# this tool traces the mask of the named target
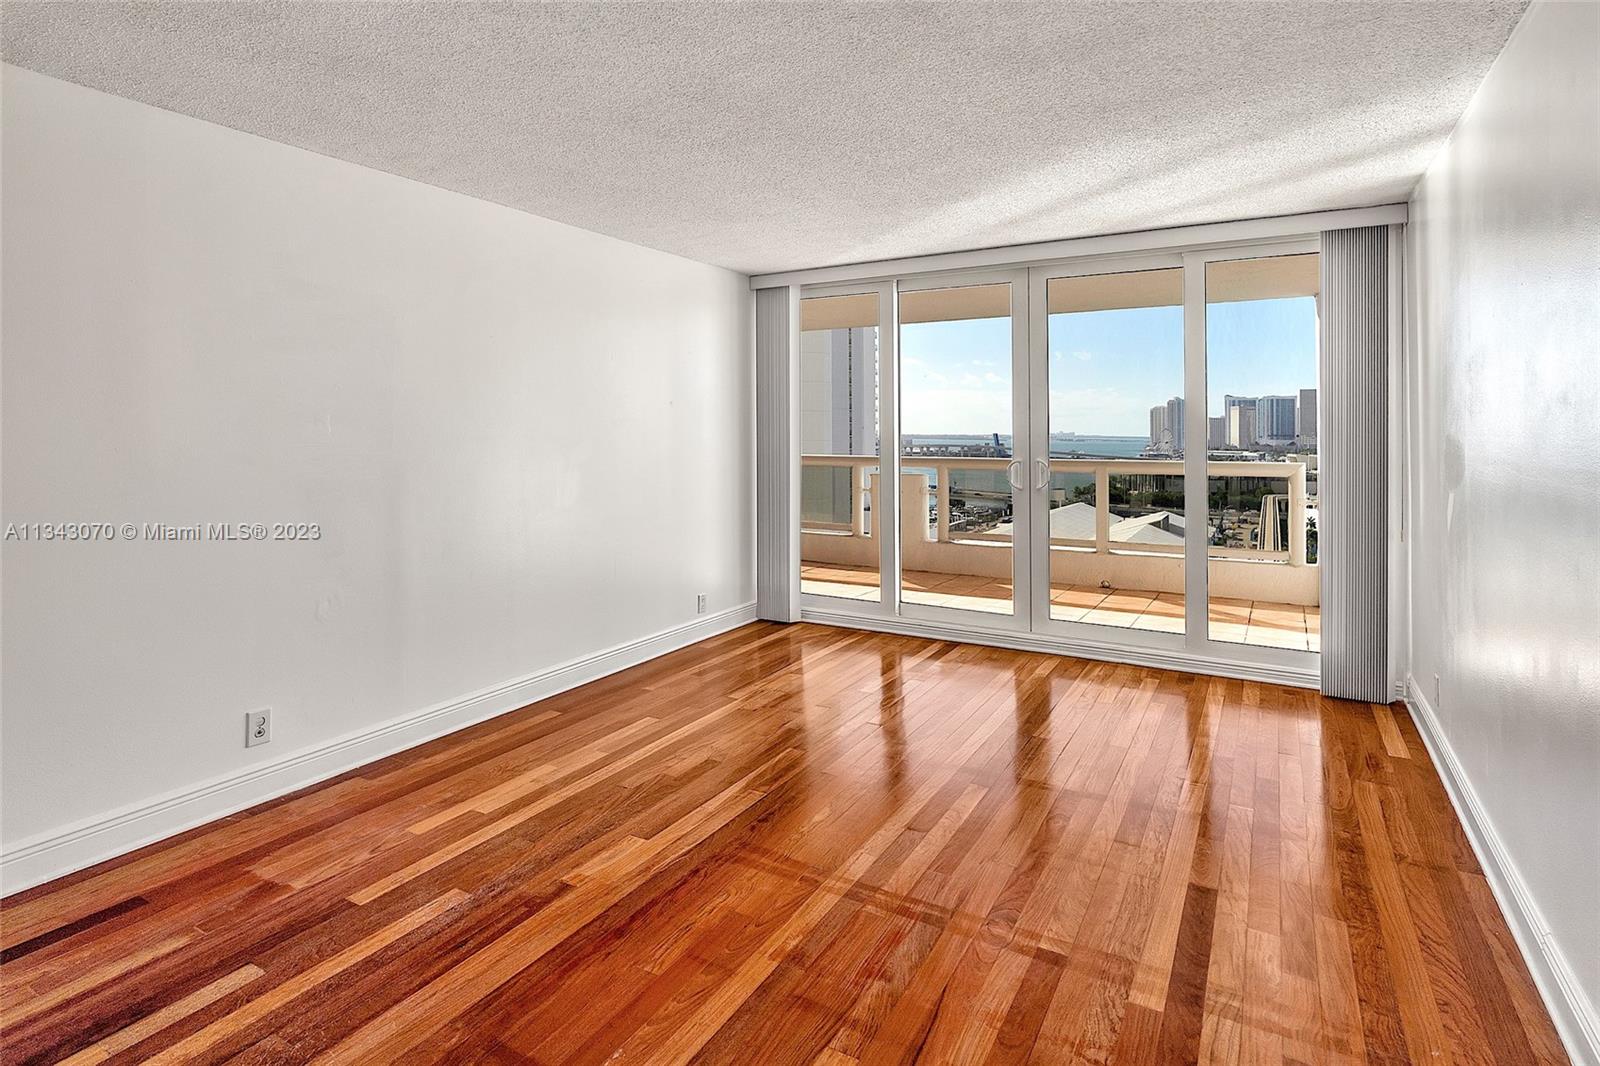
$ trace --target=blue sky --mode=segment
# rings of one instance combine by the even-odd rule
[[[1183,392],[1182,308],[1161,307],[1050,315],[1050,431],[1090,435],[1147,436],[1151,407]],[[901,328],[902,390],[902,432],[913,434],[1011,432],[1010,323],[1004,318],[965,321],[909,324]],[[1209,305],[1207,313],[1209,406],[1213,415],[1222,414],[1222,395],[1292,394],[1316,384],[1316,301],[1302,297]]]

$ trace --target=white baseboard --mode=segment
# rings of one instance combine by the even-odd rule
[[[1313,669],[1198,656],[1181,651],[1151,648],[1119,643],[1103,643],[1016,631],[983,630],[966,626],[946,626],[936,622],[901,617],[869,616],[808,607],[802,609],[801,620],[820,624],[1068,656],[1314,689],[1320,687],[1320,673]]]
[[[649,660],[756,620],[755,604],[751,602],[438,704],[288,755],[276,761],[219,777],[0,847],[0,894],[9,894],[76,871],[345,772],[365,764]]]
[[[1407,677],[1405,700],[1438,771],[1466,834],[1569,1055],[1577,1066],[1600,1066],[1600,1022],[1594,1005],[1587,1001],[1569,963],[1542,916],[1536,902],[1445,737],[1440,721],[1413,678]]]

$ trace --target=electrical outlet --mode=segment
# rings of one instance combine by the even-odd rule
[[[268,743],[271,739],[271,730],[270,709],[262,709],[246,713],[246,730],[245,747],[252,747]]]
[[[707,595],[703,593],[697,595],[696,602],[696,606],[697,614],[705,614],[707,610]]]

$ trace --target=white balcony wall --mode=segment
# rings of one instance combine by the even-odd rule
[[[1211,463],[1209,467],[1216,476],[1284,476],[1289,490],[1291,545],[1283,552],[1217,549],[1234,557],[1210,559],[1208,566],[1209,594],[1214,597],[1255,600],[1306,606],[1320,605],[1319,567],[1308,563],[1304,537],[1292,532],[1304,529],[1305,467],[1298,463]],[[901,563],[905,570],[1006,579],[1013,575],[1009,538],[997,532],[967,533],[951,530],[949,495],[934,490],[926,473],[902,473],[900,487]],[[1053,585],[1110,586],[1181,594],[1185,592],[1181,539],[1165,551],[1101,534],[1112,525],[1112,517],[1102,503],[1086,543],[1054,536],[1050,556],[1050,580]],[[862,531],[861,512],[864,497],[880,498],[875,457],[805,456],[804,468],[819,485],[826,474],[829,488],[852,495],[852,504],[839,503],[840,513],[854,515],[854,522],[830,524],[810,521],[803,524],[801,551],[804,562],[875,567],[879,557],[878,540]],[[1096,472],[1102,482],[1110,470],[1173,474],[1181,472],[1182,462],[1056,460],[1051,463],[1056,471]],[[950,470],[1003,472],[1006,460],[968,459],[943,462],[928,457],[907,464],[937,467],[948,486]]]

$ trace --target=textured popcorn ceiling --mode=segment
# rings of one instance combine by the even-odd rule
[[[1525,0],[1447,0],[1416,3],[638,3],[624,4],[156,3],[6,2],[0,24],[7,62],[263,136],[740,271],[759,272],[1403,200],[1440,147],[1526,5]]]

